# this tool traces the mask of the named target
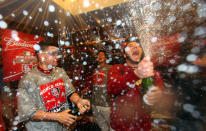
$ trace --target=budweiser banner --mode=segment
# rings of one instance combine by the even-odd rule
[[[6,29],[2,29],[2,34],[1,39],[2,37],[2,49],[3,61],[3,65],[4,81],[6,82],[13,81],[21,79],[21,76],[25,73],[31,70],[36,63],[36,60],[35,51],[33,47],[36,43],[44,39],[44,38],[33,35],[27,34],[13,30]]]

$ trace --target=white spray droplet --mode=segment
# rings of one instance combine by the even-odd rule
[[[154,24],[154,23],[156,19],[154,17],[150,17],[147,19],[147,23],[150,24]]]
[[[50,12],[54,12],[55,10],[55,9],[54,5],[49,5],[49,10]]]
[[[71,52],[69,48],[67,51],[67,53],[70,53]]]
[[[206,27],[201,27],[203,26],[195,28],[194,36],[199,36],[206,35]]]
[[[69,40],[68,42],[67,40],[65,43],[66,46],[69,46],[70,44]]]
[[[87,62],[85,61],[84,60],[83,65],[87,65]]]
[[[48,21],[44,21],[44,25],[47,26],[49,26],[49,22]]]
[[[158,39],[157,37],[152,37],[151,42],[155,43]]]
[[[63,40],[59,40],[61,41],[59,42],[61,46],[63,46],[65,42]]]
[[[42,12],[43,11],[42,8],[38,8],[39,12]]]
[[[24,10],[23,9],[23,13],[26,17],[28,15],[28,11]]]
[[[107,19],[108,22],[112,22],[112,18],[110,17],[108,18]]]
[[[197,55],[193,54],[189,54],[186,58],[186,60],[189,62],[191,62],[195,61],[198,57]]]
[[[122,21],[121,20],[117,20],[116,23],[117,26],[121,25]]]
[[[199,17],[206,17],[206,3],[202,4],[196,9],[198,10],[196,10]]]
[[[0,13],[0,19],[4,18],[3,17]]]
[[[12,38],[16,41],[19,41],[20,39],[18,35],[18,32],[16,31],[12,31],[11,34]]]
[[[7,23],[5,21],[1,20],[0,23],[0,28],[4,29],[7,28]]]
[[[175,15],[174,17],[173,15],[171,18],[170,16],[169,22],[171,23],[175,21],[176,19]]]
[[[54,67],[52,65],[48,65],[48,69],[52,69]]]
[[[13,13],[10,15],[13,17],[15,17],[15,14]]]
[[[180,71],[186,71],[188,68],[189,67],[185,64],[180,64],[182,65],[178,65],[177,70]]]
[[[41,50],[40,49],[40,46],[37,44],[36,44],[32,47],[37,51]]]
[[[79,80],[79,77],[75,76],[75,80]]]

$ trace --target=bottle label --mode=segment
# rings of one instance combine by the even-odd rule
[[[142,79],[139,79],[139,80],[135,82],[135,86],[136,85],[138,86],[142,84]]]

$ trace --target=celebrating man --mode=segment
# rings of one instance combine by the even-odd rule
[[[125,64],[120,64],[112,66],[109,71],[108,80],[108,92],[112,95],[111,108],[111,127],[116,131],[149,131],[151,128],[151,122],[150,113],[148,109],[148,105],[144,104],[142,97],[142,82],[144,78],[152,77],[154,80],[154,86],[146,96],[145,100],[147,101],[146,103],[155,107],[159,107],[164,105],[161,100],[162,98],[166,99],[166,95],[164,95],[164,85],[161,77],[159,73],[154,70],[153,63],[148,60],[144,57],[144,53],[138,39],[134,37],[130,38],[132,39],[128,39],[125,43],[123,51],[126,62]]]
[[[92,108],[93,114],[95,121],[101,129],[103,131],[107,131],[111,129],[110,124],[110,96],[107,91],[107,80],[108,70],[110,69],[111,65],[109,65],[106,63],[107,57],[107,55],[105,51],[101,50],[97,53],[97,60],[99,65],[98,66],[93,74],[91,78],[93,78],[88,82],[91,82],[91,84],[87,84],[85,90],[90,90],[92,93],[92,101],[91,99],[92,104]]]
[[[74,88],[70,81],[69,77],[63,69],[56,67],[58,62],[59,52],[57,47],[51,45],[45,41],[41,41],[38,45],[35,45],[37,54],[38,64],[35,68],[23,76],[24,77],[20,80],[18,92],[18,114],[21,122],[23,121],[27,121],[26,126],[27,130],[31,131],[35,131],[39,130],[44,131],[60,131],[65,129],[62,124],[69,126],[75,122],[76,117],[69,113],[67,98],[72,102],[76,104],[79,109],[80,113],[84,113],[86,111],[90,109],[90,101],[83,99],[76,93]]]

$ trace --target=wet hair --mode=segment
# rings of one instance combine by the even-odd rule
[[[47,50],[50,46],[54,46],[58,48],[56,45],[57,44],[52,44],[52,43],[46,40],[44,40],[37,43],[39,45],[40,49],[39,50],[35,50],[35,53],[38,59],[38,53],[42,51],[45,52],[43,51],[47,51]]]
[[[130,37],[126,39],[125,40],[123,44],[123,52],[125,55],[125,49],[129,43],[134,42],[140,43],[140,41],[138,37]],[[141,46],[140,44],[141,48],[143,47]]]
[[[38,44],[37,42],[38,46],[39,44],[40,50],[37,50],[37,52],[42,51],[46,51],[50,46],[54,46],[58,48],[56,45],[57,44],[52,44],[51,42],[44,40],[42,42],[41,40]]]

